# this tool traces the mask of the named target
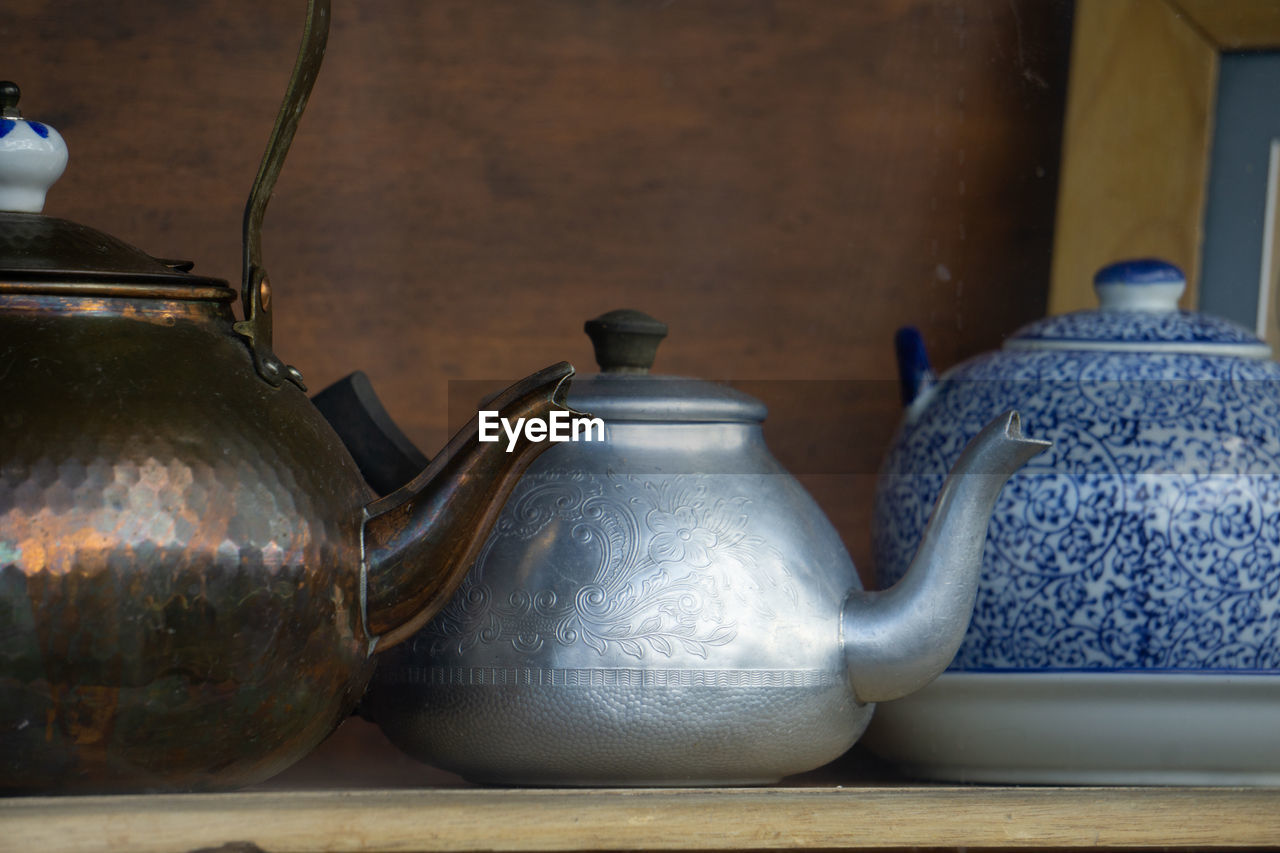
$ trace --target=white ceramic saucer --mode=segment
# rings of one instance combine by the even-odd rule
[[[987,673],[947,672],[917,694],[878,706],[863,741],[874,752],[914,777],[961,782],[1053,784],[1280,785],[1280,674],[1101,672]]]

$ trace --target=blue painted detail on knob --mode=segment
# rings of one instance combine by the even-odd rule
[[[1173,284],[1186,282],[1184,274],[1176,265],[1160,259],[1150,258],[1124,260],[1105,266],[1098,271],[1094,278],[1094,286],[1115,284],[1140,285]]]
[[[16,125],[17,121],[13,119],[0,119],[0,138],[4,137],[10,133]]]
[[[1182,270],[1174,264],[1157,258],[1139,258],[1112,263],[1100,269],[1093,278],[1104,310],[1079,311],[1038,320],[1016,331],[1009,339],[1011,345],[1033,345],[1039,342],[1079,342],[1097,345],[1114,344],[1118,345],[1157,344],[1167,347],[1190,346],[1201,350],[1207,345],[1257,348],[1258,352],[1250,357],[1269,357],[1265,344],[1251,331],[1227,320],[1207,315],[1176,310],[1176,292],[1187,283]],[[1168,310],[1151,310],[1151,305],[1160,301],[1160,290],[1167,291]],[[1117,306],[1115,296],[1126,295],[1144,300],[1122,299]]]
[[[28,121],[27,124],[36,134],[42,138],[49,138],[49,128],[45,125],[39,122],[32,121]]]

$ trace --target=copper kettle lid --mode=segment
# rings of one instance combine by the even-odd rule
[[[223,280],[189,274],[191,262],[161,260],[99,230],[77,223],[41,214],[46,192],[65,170],[68,150],[59,133],[49,125],[24,119],[18,109],[20,89],[12,82],[0,82],[0,282],[30,284],[23,291],[40,290],[39,284],[121,284],[177,286],[205,291],[211,288],[234,295]]]
[[[161,260],[99,230],[63,219],[36,214],[0,211],[0,282],[109,282],[225,288],[234,297],[234,293],[223,280],[189,274],[191,262]]]

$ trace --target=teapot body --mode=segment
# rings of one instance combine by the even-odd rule
[[[262,217],[323,57],[330,17],[328,0],[309,0],[297,61],[245,209],[240,322],[230,309],[238,294],[220,280],[189,274],[191,263],[161,260],[100,231],[41,213],[46,192],[66,167],[67,147],[53,128],[21,117],[18,86],[0,80],[0,789],[32,792],[220,789],[262,781],[308,752],[352,710],[372,671],[371,654],[399,642],[435,613],[460,581],[515,481],[545,446],[528,440],[504,451],[478,442],[475,420],[456,434],[438,458],[394,493],[376,501],[345,445],[304,393],[301,374],[273,351],[273,288],[262,258]],[[562,410],[573,366],[562,362],[531,375],[497,397],[502,417],[540,418]]]
[[[764,785],[840,757],[866,730],[876,702],[899,698],[929,683],[950,661],[969,619],[989,512],[1008,475],[1047,445],[1023,435],[1016,411],[993,419],[963,453],[943,490],[927,536],[903,582],[879,593],[866,593],[837,532],[810,496],[767,450],[763,437],[764,404],[718,383],[647,373],[666,324],[626,308],[586,321],[603,373],[574,386],[569,403],[597,417],[578,439],[554,444],[529,467],[474,556],[474,563],[450,602],[403,644],[383,653],[362,708],[396,744],[416,758],[483,783],[548,785]],[[343,432],[353,449],[376,445],[360,428]]]
[[[372,669],[360,617],[359,522],[370,494],[338,438],[292,382],[273,387],[259,378],[248,350],[234,333],[228,300],[5,293],[0,300],[0,543],[0,781],[9,790],[196,790],[252,784],[279,771],[318,744],[353,707]]]
[[[662,423],[608,420],[604,441],[565,443],[545,451],[519,482],[465,582],[449,604],[416,636],[383,655],[362,709],[407,753],[476,781],[516,784],[652,785],[762,783],[821,765],[843,753],[863,731],[874,707],[854,701],[839,636],[841,604],[859,579],[837,533],[811,498],[766,450],[759,422]]]
[[[989,413],[1016,404],[1036,433],[1054,441],[1054,448],[1012,477],[993,513],[974,618],[951,670],[970,671],[1272,671],[1279,670],[1280,566],[1280,366],[1267,359],[1242,357],[1220,346],[1203,351],[1160,352],[1148,343],[1147,350],[1008,349],[978,357],[951,370],[909,410],[882,469],[876,504],[875,551],[883,582],[890,582],[905,570],[947,468]],[[1131,335],[1144,318],[1122,317]]]

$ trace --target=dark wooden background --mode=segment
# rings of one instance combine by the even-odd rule
[[[736,382],[770,403],[769,443],[820,499],[864,571],[870,567],[870,499],[877,462],[897,418],[891,334],[901,323],[921,326],[939,368],[998,345],[1002,336],[1045,310],[1072,9],[1063,0],[336,0],[328,57],[265,221],[265,254],[275,287],[277,352],[301,369],[314,391],[356,368],[365,369],[408,435],[431,453],[462,420],[477,380],[513,379],[561,358],[594,369],[581,321],[615,307],[640,307],[671,325],[657,370]],[[45,210],[104,229],[161,257],[191,257],[203,273],[238,278],[240,213],[294,58],[304,3],[239,0],[6,0],[0,10],[0,74],[22,85],[24,113],[59,127],[71,149],[71,164]]]

